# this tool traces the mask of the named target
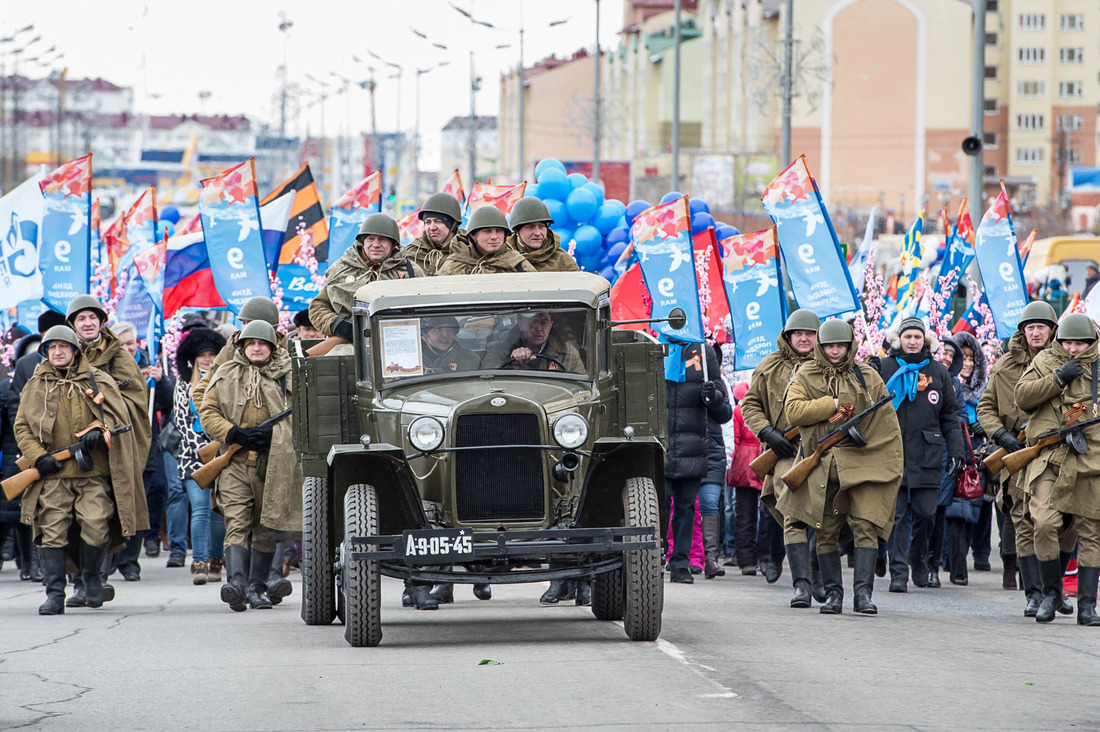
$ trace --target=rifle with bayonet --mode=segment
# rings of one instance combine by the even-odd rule
[[[982,461],[985,468],[993,475],[999,474],[1004,468],[1004,459],[1009,453],[1004,447],[1000,447],[991,453]],[[1026,441],[1026,424],[1018,433],[1017,438],[1020,442]]]
[[[202,467],[192,473],[192,479],[203,489],[209,488],[222,470],[229,465],[232,458],[243,446],[235,443],[229,445],[222,454],[216,455],[221,446],[220,442],[214,441],[199,449],[199,455],[204,463]],[[292,414],[292,407],[285,410],[262,422],[253,429],[273,426],[283,419]]]
[[[1053,447],[1065,443],[1075,454],[1084,454],[1088,449],[1087,441],[1083,433],[1084,428],[1100,423],[1100,415],[1083,421],[1076,420],[1084,410],[1083,405],[1075,405],[1071,412],[1077,411],[1077,407],[1081,406],[1081,411],[1075,416],[1067,417],[1066,423],[1061,427],[1049,431],[1038,436],[1034,445],[1029,446],[1008,455],[1003,460],[1005,469],[1014,475],[1039,456],[1040,452],[1047,447]]]
[[[27,488],[42,477],[38,469],[32,465],[24,455],[16,459],[16,466],[22,471],[4,480],[0,484],[7,499],[12,500],[23,493]],[[92,459],[83,448],[81,442],[59,448],[46,454],[61,462],[70,459],[75,459],[79,468],[83,471],[91,470],[92,466]],[[112,437],[131,430],[132,424],[120,425],[108,431],[102,424],[96,423],[76,434],[78,438],[94,429],[104,430],[104,443],[110,450]]]
[[[860,413],[853,415],[840,425],[828,432],[819,439],[814,451],[794,466],[782,476],[782,480],[792,492],[797,491],[808,478],[811,472],[819,465],[824,452],[830,449],[846,439],[860,447],[865,446],[867,441],[858,428],[861,421],[893,400],[895,394],[889,393]]]

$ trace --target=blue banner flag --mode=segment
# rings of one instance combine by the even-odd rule
[[[730,237],[720,242],[725,252],[723,279],[730,305],[730,312],[735,351],[734,358],[736,370],[753,369],[766,356],[776,350],[776,343],[786,318],[786,300],[781,284],[781,275],[775,227],[763,231]]]
[[[954,274],[953,282],[957,283],[961,281],[962,275],[970,265],[974,258],[975,254],[974,248],[975,234],[969,213],[966,199],[963,199],[953,230],[948,237],[945,247],[944,257],[940,267],[935,285],[939,288],[939,283],[943,277]]]
[[[775,223],[780,252],[798,307],[812,310],[821,318],[859,310],[859,297],[853,286],[847,264],[827,211],[806,163],[805,156],[800,156],[766,187],[762,197],[763,205]]]
[[[42,296],[42,277],[38,265],[38,252],[39,230],[44,204],[44,200],[39,184],[44,177],[43,172],[37,174],[0,198],[0,307],[9,308],[30,300],[38,301]]]
[[[910,301],[914,293],[915,285],[919,274],[924,251],[923,242],[923,210],[918,216],[905,235],[900,254],[900,272],[897,284],[897,301],[896,308],[899,312],[911,307]]]
[[[156,245],[157,222],[155,186],[150,186],[124,214],[122,225],[124,239],[128,244],[120,263],[119,281],[121,294],[117,307],[117,319],[132,323],[136,328],[139,335],[146,333],[151,323],[155,321],[163,306],[160,293],[155,297],[149,290],[134,261],[135,257]]]
[[[271,288],[261,232],[259,203],[256,191],[254,159],[245,162],[224,171],[216,177],[204,180],[199,206],[202,225],[213,278],[219,292],[231,311],[239,313],[241,306],[249,299],[256,296],[271,297]]]
[[[1010,338],[1017,328],[1022,311],[1029,299],[1023,276],[1017,242],[1008,208],[1007,195],[1002,185],[1002,191],[983,216],[976,234],[975,256],[982,279],[983,288],[996,326],[997,338],[1002,339]]]
[[[72,299],[89,291],[90,283],[91,181],[91,153],[82,157],[68,162],[46,175],[40,183],[44,204],[40,234],[39,269],[42,274],[43,300],[51,309],[64,313]]]
[[[294,312],[308,309],[310,301],[319,294],[323,281],[323,277],[329,263],[325,262],[319,262],[316,267],[320,277],[318,281],[314,281],[310,272],[306,267],[298,264],[283,264],[279,266],[278,276],[283,292],[282,302],[285,309]]]

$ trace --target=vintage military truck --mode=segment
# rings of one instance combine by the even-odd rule
[[[328,624],[339,614],[351,646],[375,646],[381,641],[380,575],[433,582],[510,583],[592,578],[592,611],[599,620],[622,620],[631,640],[655,640],[660,633],[663,602],[661,536],[667,521],[663,474],[666,427],[663,345],[636,331],[612,328],[607,280],[584,272],[404,279],[367,284],[356,293],[354,355],[312,357],[295,354],[295,443],[306,479],[303,489],[302,616],[307,624]]]

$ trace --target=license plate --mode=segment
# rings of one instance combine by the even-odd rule
[[[473,532],[468,529],[427,529],[423,530],[411,530],[403,532],[403,546],[401,550],[404,561],[410,564],[448,564],[471,560],[473,556]]]

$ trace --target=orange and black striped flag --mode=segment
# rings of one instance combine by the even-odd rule
[[[261,206],[291,192],[294,196],[286,232],[279,258],[279,264],[292,264],[299,248],[300,240],[298,229],[299,225],[303,225],[309,230],[317,261],[324,262],[328,260],[328,228],[323,208],[321,204],[313,176],[307,163],[261,201]]]

